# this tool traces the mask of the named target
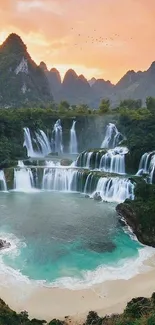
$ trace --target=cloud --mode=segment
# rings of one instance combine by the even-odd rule
[[[47,12],[51,12],[57,15],[62,15],[63,13],[62,7],[58,2],[54,1],[33,0],[29,1],[30,0],[18,0],[17,5],[17,10],[22,13],[28,12],[32,10],[39,10]]]

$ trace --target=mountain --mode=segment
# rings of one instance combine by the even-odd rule
[[[55,101],[57,97],[57,95],[61,87],[61,79],[59,71],[57,69],[53,68],[49,71],[45,63],[41,61],[39,66],[44,72],[45,73],[49,83],[50,88],[52,91],[52,93],[53,95]]]
[[[123,99],[141,99],[144,105],[147,96],[155,96],[155,62],[152,63],[148,70],[135,72],[133,69],[129,71],[114,85],[109,81],[93,78],[89,81],[82,75],[78,76],[75,71],[71,69],[67,71],[62,82],[58,69],[53,68],[49,70],[44,62],[41,62],[39,66],[33,61],[27,51],[27,47],[19,36],[13,33],[6,40],[0,47],[0,107],[45,106],[53,101],[53,97],[58,104],[61,100],[66,100],[71,104],[86,104],[93,108],[98,108],[101,99],[109,97],[112,107],[116,107]]]
[[[88,81],[89,85],[91,86],[95,83],[97,79],[93,77],[94,78],[92,78],[89,80]]]
[[[45,74],[41,68],[37,66],[28,53],[26,46],[18,35],[14,34],[10,34],[4,43],[0,47],[0,106],[5,107],[15,107],[41,105],[45,105],[53,100],[49,84],[47,78]]]
[[[85,104],[89,104],[91,101],[92,97],[92,93],[91,88],[86,78],[82,75],[78,76],[73,69],[69,69],[66,73],[63,80],[60,90],[57,97],[57,100],[65,100],[69,101],[70,104],[78,104],[82,103]]]
[[[112,92],[114,86],[110,81],[106,81],[103,79],[98,79],[92,84],[91,88],[93,93],[94,99],[94,105],[97,106],[95,105],[99,106],[100,102],[103,98],[109,98],[111,96],[111,92]]]
[[[153,62],[149,68],[149,69],[143,72],[141,71],[136,72],[132,70],[127,72],[120,80],[115,86],[113,89],[113,91],[110,96],[111,101],[113,104],[115,106],[119,104],[121,100],[128,99],[141,99],[144,106],[145,104],[146,98],[149,96],[155,96],[155,62]]]

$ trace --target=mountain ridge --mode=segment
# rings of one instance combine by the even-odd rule
[[[53,99],[58,103],[63,100],[67,100],[71,105],[86,104],[93,108],[98,108],[100,101],[104,98],[109,98],[112,107],[116,107],[122,100],[129,99],[141,99],[144,105],[147,96],[155,96],[155,61],[153,61],[147,70],[135,72],[134,70],[130,70],[114,85],[108,80],[101,78],[98,79],[94,77],[89,80],[87,80],[83,74],[79,75],[72,69],[67,70],[62,81],[61,79],[60,72],[54,67],[49,70],[45,62],[42,61],[38,66],[33,60],[27,50],[27,47],[22,40],[17,34],[13,33],[12,32],[0,47],[0,106],[5,107],[11,107],[41,105],[45,106],[53,101]]]

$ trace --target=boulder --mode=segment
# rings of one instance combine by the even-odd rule
[[[60,164],[62,166],[70,166],[71,165],[73,161],[70,159],[61,159]]]
[[[9,248],[11,245],[10,243],[4,240],[0,239],[0,250],[3,249]]]
[[[94,200],[98,201],[102,201],[102,199],[99,192],[96,192],[93,197]]]

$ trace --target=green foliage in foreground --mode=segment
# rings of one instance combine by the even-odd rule
[[[153,293],[151,298],[138,297],[131,300],[127,305],[123,313],[119,315],[115,314],[111,316],[99,317],[97,313],[93,311],[90,311],[84,324],[82,325],[155,325],[155,293]],[[30,320],[27,312],[26,311],[19,313],[19,314],[12,310],[6,305],[4,301],[0,299],[0,325],[43,325],[48,323],[44,320],[40,320],[34,319]],[[65,325],[69,324],[69,318],[66,316],[65,321],[61,321],[57,319],[54,319],[47,324],[49,325]]]
[[[85,325],[134,325],[155,325],[155,294],[154,292],[152,296],[150,299],[142,297],[132,299],[127,305],[123,313],[124,314],[116,315],[106,316],[102,318],[98,316],[96,312],[91,311],[88,315],[86,320]]]

